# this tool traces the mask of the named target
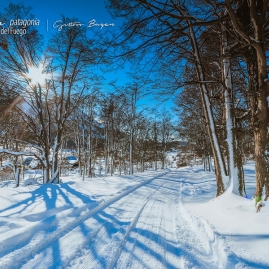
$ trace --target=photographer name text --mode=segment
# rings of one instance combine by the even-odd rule
[[[53,24],[53,28],[57,28],[59,32],[60,31],[65,27],[81,27],[86,25],[80,22],[75,22],[63,23],[60,19]],[[97,23],[95,19],[93,19],[89,21],[87,25],[88,28],[97,27],[100,29],[103,29],[105,27],[112,27],[116,25],[113,23]]]
[[[36,19],[27,20],[19,19],[13,19],[9,21],[9,25],[7,22],[0,21],[0,34],[19,35],[21,36],[27,34],[27,29],[32,26],[40,26],[40,20],[36,18]],[[108,23],[98,22],[94,19],[93,19],[87,22],[87,24],[78,21],[70,22],[66,23],[61,20],[57,20],[52,24],[52,28],[59,30],[57,31],[61,31],[65,28],[77,27],[98,28],[101,30],[104,28],[113,27],[116,25],[113,23]],[[48,25],[48,19],[47,21],[47,32],[49,28]]]

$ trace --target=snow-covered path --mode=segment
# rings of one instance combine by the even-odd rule
[[[84,182],[76,173],[63,178],[64,182],[58,185],[45,184],[15,188],[11,186],[7,187],[5,182],[0,183],[0,269],[17,268],[33,269],[40,268],[103,268],[134,269],[147,268],[188,269],[192,268],[259,269],[269,269],[269,259],[267,254],[268,238],[268,207],[265,203],[262,210],[257,214],[252,200],[237,196],[228,192],[219,197],[215,197],[216,186],[214,173],[204,172],[200,166],[195,167],[186,167],[175,170],[148,171],[131,176],[127,175],[109,177],[89,178]],[[254,162],[246,165],[247,193],[252,194],[254,189]]]
[[[143,182],[104,202],[92,209],[78,208],[70,213],[64,211],[38,223],[39,228],[33,229],[38,232],[30,236],[18,234],[18,243],[22,245],[14,251],[6,249],[6,253],[0,259],[0,268],[13,268],[16,260],[16,268],[115,268],[197,268],[221,268],[225,266],[225,252],[221,243],[215,237],[214,233],[206,222],[191,215],[182,202],[182,198],[184,194],[186,175],[181,179],[179,171],[167,171],[160,175]]]

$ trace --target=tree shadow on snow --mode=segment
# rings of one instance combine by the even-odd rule
[[[156,252],[153,248],[153,244],[158,245],[158,249],[161,248],[167,252],[174,255],[179,257],[182,256],[192,264],[192,266],[203,269],[210,268],[203,264],[199,261],[195,254],[191,253],[188,249],[186,245],[182,244],[176,246],[176,243],[170,242],[163,237],[151,231],[146,230],[138,228],[136,228],[132,231],[132,235],[136,236],[129,236],[127,240],[130,244],[135,244],[135,247],[140,249],[143,252],[150,256],[154,259],[168,268],[175,269],[179,268],[172,264],[163,257],[160,253]],[[140,256],[139,256],[134,253],[132,253],[133,258],[140,263],[143,268],[153,268],[148,266],[142,261]],[[150,244],[145,244],[144,240],[141,240],[143,238],[150,240]],[[122,249],[128,252],[126,246]],[[141,239],[138,239],[138,235],[141,238]]]
[[[239,257],[234,253],[230,253],[228,257],[228,263],[227,268],[235,268],[235,265],[241,264],[242,268],[248,268],[248,266],[252,268],[259,269],[268,269],[269,267],[269,265],[261,262],[258,262],[245,259],[246,258]]]
[[[1,210],[0,211],[0,216],[8,217],[17,216],[22,214],[22,217],[28,221],[38,221],[56,214],[64,210],[71,208],[75,206],[71,200],[70,201],[70,196],[73,196],[79,199],[83,204],[87,204],[92,202],[89,196],[87,196],[77,191],[69,186],[70,183],[64,183],[60,185],[48,184],[44,184],[39,186],[32,191],[26,192],[21,192],[16,195],[22,196],[25,195],[30,195],[30,197],[24,199],[19,202]],[[27,214],[29,210],[29,213],[32,209],[29,207],[35,207],[42,206],[43,202],[45,205],[44,211],[32,214]],[[61,202],[62,206],[57,206],[57,200],[63,199],[65,203]],[[26,215],[23,215],[24,211]]]

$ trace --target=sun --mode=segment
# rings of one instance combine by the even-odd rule
[[[39,67],[33,66],[29,68],[28,67],[28,72],[27,76],[30,80],[32,85],[33,84],[36,85],[36,84],[40,84],[40,85],[44,84],[45,81],[47,77],[47,74],[43,72],[44,69],[42,65],[37,66]]]

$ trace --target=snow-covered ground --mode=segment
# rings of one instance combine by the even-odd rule
[[[213,173],[203,172],[201,166],[183,168],[158,171],[149,171],[132,176],[88,178],[84,181],[75,174],[62,177],[63,183],[58,185],[36,185],[14,188],[15,183],[6,181],[0,183],[0,268],[124,268],[175,268],[207,268],[269,268],[268,248],[269,244],[269,209],[267,203],[257,214],[252,200],[227,193],[215,199],[215,182]],[[254,163],[249,163],[245,166],[248,197],[253,195],[255,186]]]

